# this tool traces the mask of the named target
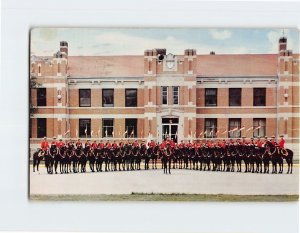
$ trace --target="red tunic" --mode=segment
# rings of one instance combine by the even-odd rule
[[[154,148],[155,146],[155,142],[151,142],[150,145],[151,148]]]
[[[284,148],[285,142],[286,141],[282,138],[279,143],[279,146],[281,149]]]
[[[98,146],[101,150],[102,149],[104,148],[104,143],[99,143]]]
[[[110,143],[107,143],[106,148],[110,149],[112,146]]]
[[[80,147],[78,146],[82,147],[82,143],[81,142],[77,142],[76,145],[76,147]]]
[[[44,152],[45,151],[49,148],[49,145],[47,141],[43,141],[41,144],[41,148]]]
[[[57,145],[58,148],[60,148],[64,147],[65,143],[64,145],[64,142],[58,142]]]
[[[275,140],[272,140],[271,143],[275,146],[276,143]]]
[[[93,143],[92,144],[92,148],[95,149],[97,148],[97,143],[95,142]]]

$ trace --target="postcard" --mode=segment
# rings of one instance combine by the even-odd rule
[[[298,201],[299,179],[299,31],[292,28],[100,28],[33,28],[30,33],[29,118],[29,198],[33,200],[89,200],[174,201]]]

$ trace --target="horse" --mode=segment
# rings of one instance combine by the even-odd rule
[[[56,154],[54,156],[54,166],[55,174],[57,174],[57,171],[58,163],[60,163],[60,173],[62,173],[62,168],[61,170],[62,166],[62,156],[60,152],[62,150],[58,149]]]
[[[290,174],[288,173],[292,174],[293,168],[293,151],[289,149],[286,148],[282,148],[280,151],[280,153],[282,156],[286,161],[288,165],[288,169],[287,174]]]
[[[45,153],[45,151],[44,151],[39,148],[33,153],[33,172],[35,172],[35,166],[37,169],[38,172],[39,170],[39,165],[42,160],[43,160]]]
[[[271,159],[272,165],[272,174],[277,173],[277,162],[279,165],[279,173],[282,173],[281,169],[281,165],[283,168],[283,160],[280,155],[279,148],[278,148],[269,141],[267,141],[266,144],[267,147],[269,147],[269,155]],[[281,159],[282,161],[282,166],[281,163]]]
[[[262,159],[264,167],[264,173],[269,173],[269,172],[270,158],[271,160],[269,153],[270,155],[270,151],[269,148],[271,147],[266,146],[263,154],[262,155]]]
[[[144,159],[145,159],[145,168],[144,166],[145,170],[147,170],[149,169],[149,163],[153,152],[153,148],[152,147],[148,147],[146,151]]]
[[[96,171],[99,172],[99,171],[102,172],[102,165],[104,161],[104,149],[96,149],[95,152],[96,161],[95,159],[96,167]]]
[[[115,163],[118,164],[119,171],[121,171],[122,157],[122,152],[120,148],[117,148],[115,151]]]
[[[256,167],[255,172],[258,173],[262,173],[262,156],[264,152],[264,148],[262,147],[255,147],[254,150],[254,161],[256,165]]]
[[[84,152],[83,150],[80,150],[79,158],[78,163],[78,167],[80,166],[81,169],[80,170],[81,173],[85,173],[86,171],[87,158],[87,154],[89,153],[88,151]]]
[[[178,168],[178,164],[179,156],[180,151],[178,147],[175,147],[173,150],[173,169]]]
[[[51,150],[46,151],[45,156],[45,164],[47,171],[48,174],[53,174],[53,170],[54,158],[55,154],[57,154],[57,149],[55,148],[50,149],[52,148],[49,149]]]
[[[95,165],[96,159],[95,154],[95,150],[90,150],[86,152],[87,154],[87,159],[89,162],[89,166],[91,171],[94,172],[95,172]]]
[[[201,147],[200,146],[197,150],[198,158],[198,160],[200,164],[199,170],[202,171],[202,168],[204,161],[203,151]]]
[[[159,154],[159,147],[160,146],[156,145],[153,150],[151,156],[152,169],[157,169],[157,161]]]
[[[62,173],[67,173],[72,172],[71,167],[71,153],[72,151],[67,150],[67,148],[66,147],[62,147],[60,150],[61,160],[60,166],[61,166]]]
[[[203,158],[204,166],[203,170],[205,171],[207,167],[208,172],[209,171],[211,170],[210,162],[211,164],[211,148],[210,148],[206,146],[203,149]]]

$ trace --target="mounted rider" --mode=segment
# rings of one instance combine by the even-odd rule
[[[49,149],[49,145],[47,141],[47,139],[48,138],[44,137],[42,142],[41,143],[41,147],[40,145],[41,148],[44,152],[48,150]]]
[[[78,139],[75,145],[76,145],[76,149],[82,149],[82,143],[80,139]]]
[[[279,145],[280,149],[281,149],[285,148],[285,142],[284,135],[280,135],[280,139],[281,138],[279,142]]]

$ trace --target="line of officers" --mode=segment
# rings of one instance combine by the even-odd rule
[[[140,147],[144,145],[148,148],[151,147],[153,148],[157,146],[161,149],[166,149],[168,145],[172,148],[195,147],[193,148],[206,147],[210,148],[217,147],[215,146],[224,148],[229,145],[254,145],[257,147],[264,147],[267,141],[269,141],[276,147],[285,148],[285,140],[282,134],[278,143],[273,135],[270,139],[266,136],[263,138],[259,137],[248,140],[244,137],[235,139],[221,140],[219,139],[215,140],[211,139],[207,139],[196,141],[192,141],[184,142],[183,139],[180,143],[176,143],[168,137],[161,143],[156,142],[153,140],[147,143],[144,140],[141,144],[137,140],[133,141],[128,140],[126,141],[121,140],[118,144],[115,140],[111,143],[109,139],[104,143],[102,139],[98,144],[96,140],[91,143],[91,140],[87,139],[83,146],[81,139],[79,139],[75,142],[71,140],[64,143],[62,139],[56,140],[56,137],[54,137],[50,144],[45,136],[43,140],[40,145],[40,150],[46,151],[51,148],[55,147],[59,149],[63,147],[81,149],[85,148],[98,149],[104,149],[102,148],[111,149],[122,148],[125,144],[134,147]]]

